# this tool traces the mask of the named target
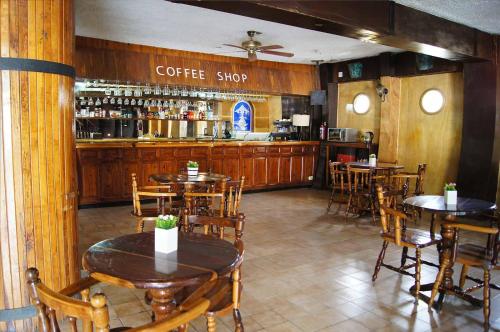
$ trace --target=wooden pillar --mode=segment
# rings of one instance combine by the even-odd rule
[[[40,271],[40,277],[51,289],[59,290],[75,280],[78,275],[76,213],[76,191],[75,148],[73,135],[74,39],[74,13],[73,0],[11,0],[0,2],[0,232],[0,309],[27,306],[29,301],[24,273],[29,266],[36,266]],[[30,321],[0,325],[0,330],[33,331]]]
[[[398,151],[400,115],[401,107],[401,79],[396,77],[390,77],[386,76],[381,78],[381,84],[385,86],[389,91],[384,101],[381,102],[380,133],[378,156],[379,160],[384,162],[397,163]]]

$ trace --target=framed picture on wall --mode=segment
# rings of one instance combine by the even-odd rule
[[[253,120],[252,116],[253,114],[253,109],[252,105],[248,102],[244,100],[240,100],[234,104],[232,108],[233,130],[239,132],[252,132],[252,127]]]

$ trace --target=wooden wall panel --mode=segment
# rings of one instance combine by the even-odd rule
[[[2,269],[0,276],[0,309],[25,306],[29,304],[24,273],[27,267],[36,265],[44,282],[53,289],[61,289],[77,278],[79,265],[77,257],[75,146],[73,135],[73,93],[74,79],[63,75],[9,70],[2,70],[0,75],[0,248]],[[43,1],[13,0],[0,2],[0,53],[1,57],[26,58],[50,61],[72,66],[74,53],[74,25],[73,0],[49,0]],[[30,321],[0,324],[0,330],[33,331]]]
[[[274,94],[286,94],[309,95],[311,91],[317,89],[316,67],[311,65],[282,63],[267,61],[258,61],[251,63],[246,59],[167,49],[108,41],[84,37],[77,37],[75,63],[77,76],[83,78],[115,80],[164,84],[172,84],[225,89],[241,89],[253,91],[261,91]],[[159,76],[155,70],[158,65],[173,67],[200,69],[204,70],[204,80],[187,76]],[[238,73],[247,75],[245,82],[237,82],[217,79],[217,71],[225,73]]]
[[[463,107],[463,75],[459,73],[443,74],[402,78],[401,83],[401,103],[398,160],[408,171],[416,171],[417,163],[427,163],[427,171],[424,190],[426,194],[442,194],[444,182],[455,182],[457,177],[462,137]],[[442,91],[446,101],[442,111],[433,115],[429,115],[423,112],[420,107],[420,99],[423,92],[431,88],[436,88]]]
[[[338,119],[337,122],[337,126],[341,128],[357,128],[364,131],[371,131],[375,133],[374,142],[379,142],[380,124],[380,99],[376,93],[376,81],[368,80],[370,81],[361,81],[346,83],[339,83],[338,105],[337,112]],[[360,93],[364,93],[368,95],[370,99],[370,109],[367,114],[360,115],[350,111],[346,111],[346,104],[352,104],[355,96]]]
[[[379,142],[381,143],[378,152],[378,159],[383,162],[397,163],[399,140],[398,141],[399,134],[401,103],[401,79],[396,77],[381,77],[381,84],[388,88],[389,92],[384,102],[381,102],[380,134]]]
[[[272,124],[274,120],[281,119],[282,115],[281,110],[281,96],[269,96],[266,102],[260,103],[256,102],[251,104],[254,110],[253,119],[253,132],[270,132],[274,130],[274,126]],[[219,114],[222,114],[222,119],[226,121],[230,121],[232,126],[232,117],[231,110],[235,103],[232,101],[223,101],[218,103],[218,110]]]

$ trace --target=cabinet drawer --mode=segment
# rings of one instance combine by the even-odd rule
[[[224,149],[224,154],[225,156],[230,155],[238,155],[239,153],[239,148],[237,147],[227,147],[225,148]]]
[[[265,154],[266,152],[266,147],[254,147],[253,153],[256,154]]]
[[[293,146],[292,149],[292,153],[295,154],[302,154],[303,148],[303,146]]]
[[[141,149],[140,152],[140,159],[143,161],[155,161],[157,158],[157,150],[155,149]]]
[[[177,157],[190,157],[190,148],[176,148],[174,151],[174,156]]]
[[[248,156],[253,154],[253,148],[251,147],[244,147],[240,148],[240,154],[243,155]],[[265,147],[264,150],[265,152]]]
[[[191,148],[191,156],[196,157],[204,157],[208,156],[208,148]]]
[[[100,151],[99,156],[101,160],[106,161],[118,159],[120,156],[120,150],[118,149],[104,149]]]
[[[221,156],[224,154],[224,148],[222,147],[214,147],[212,150],[212,155]]]
[[[279,152],[279,150],[280,148],[276,146],[277,147],[268,147],[267,153],[268,152],[270,154],[278,154]]]
[[[292,148],[290,147],[280,147],[280,153],[283,154],[290,154],[292,152]]]
[[[79,150],[79,154],[78,152],[79,158],[80,160],[85,161],[97,160],[98,156],[98,151],[94,150]]]
[[[159,159],[161,160],[172,159],[174,155],[174,149],[172,148],[165,148],[163,149],[159,149]]]
[[[312,154],[314,151],[314,147],[312,146],[305,146],[304,149],[304,153],[307,154]]]

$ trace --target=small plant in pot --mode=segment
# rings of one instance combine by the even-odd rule
[[[198,174],[199,165],[198,162],[194,161],[188,161],[187,166],[188,177],[189,176],[197,176]]]
[[[370,154],[369,157],[369,165],[375,167],[377,164],[377,158],[375,154]]]
[[[450,205],[456,205],[457,203],[457,193],[456,184],[454,183],[446,183],[444,187],[444,198],[445,204]]]
[[[155,251],[163,253],[169,253],[177,251],[178,245],[178,229],[177,225],[179,218],[173,215],[159,215],[156,220],[155,235]]]

